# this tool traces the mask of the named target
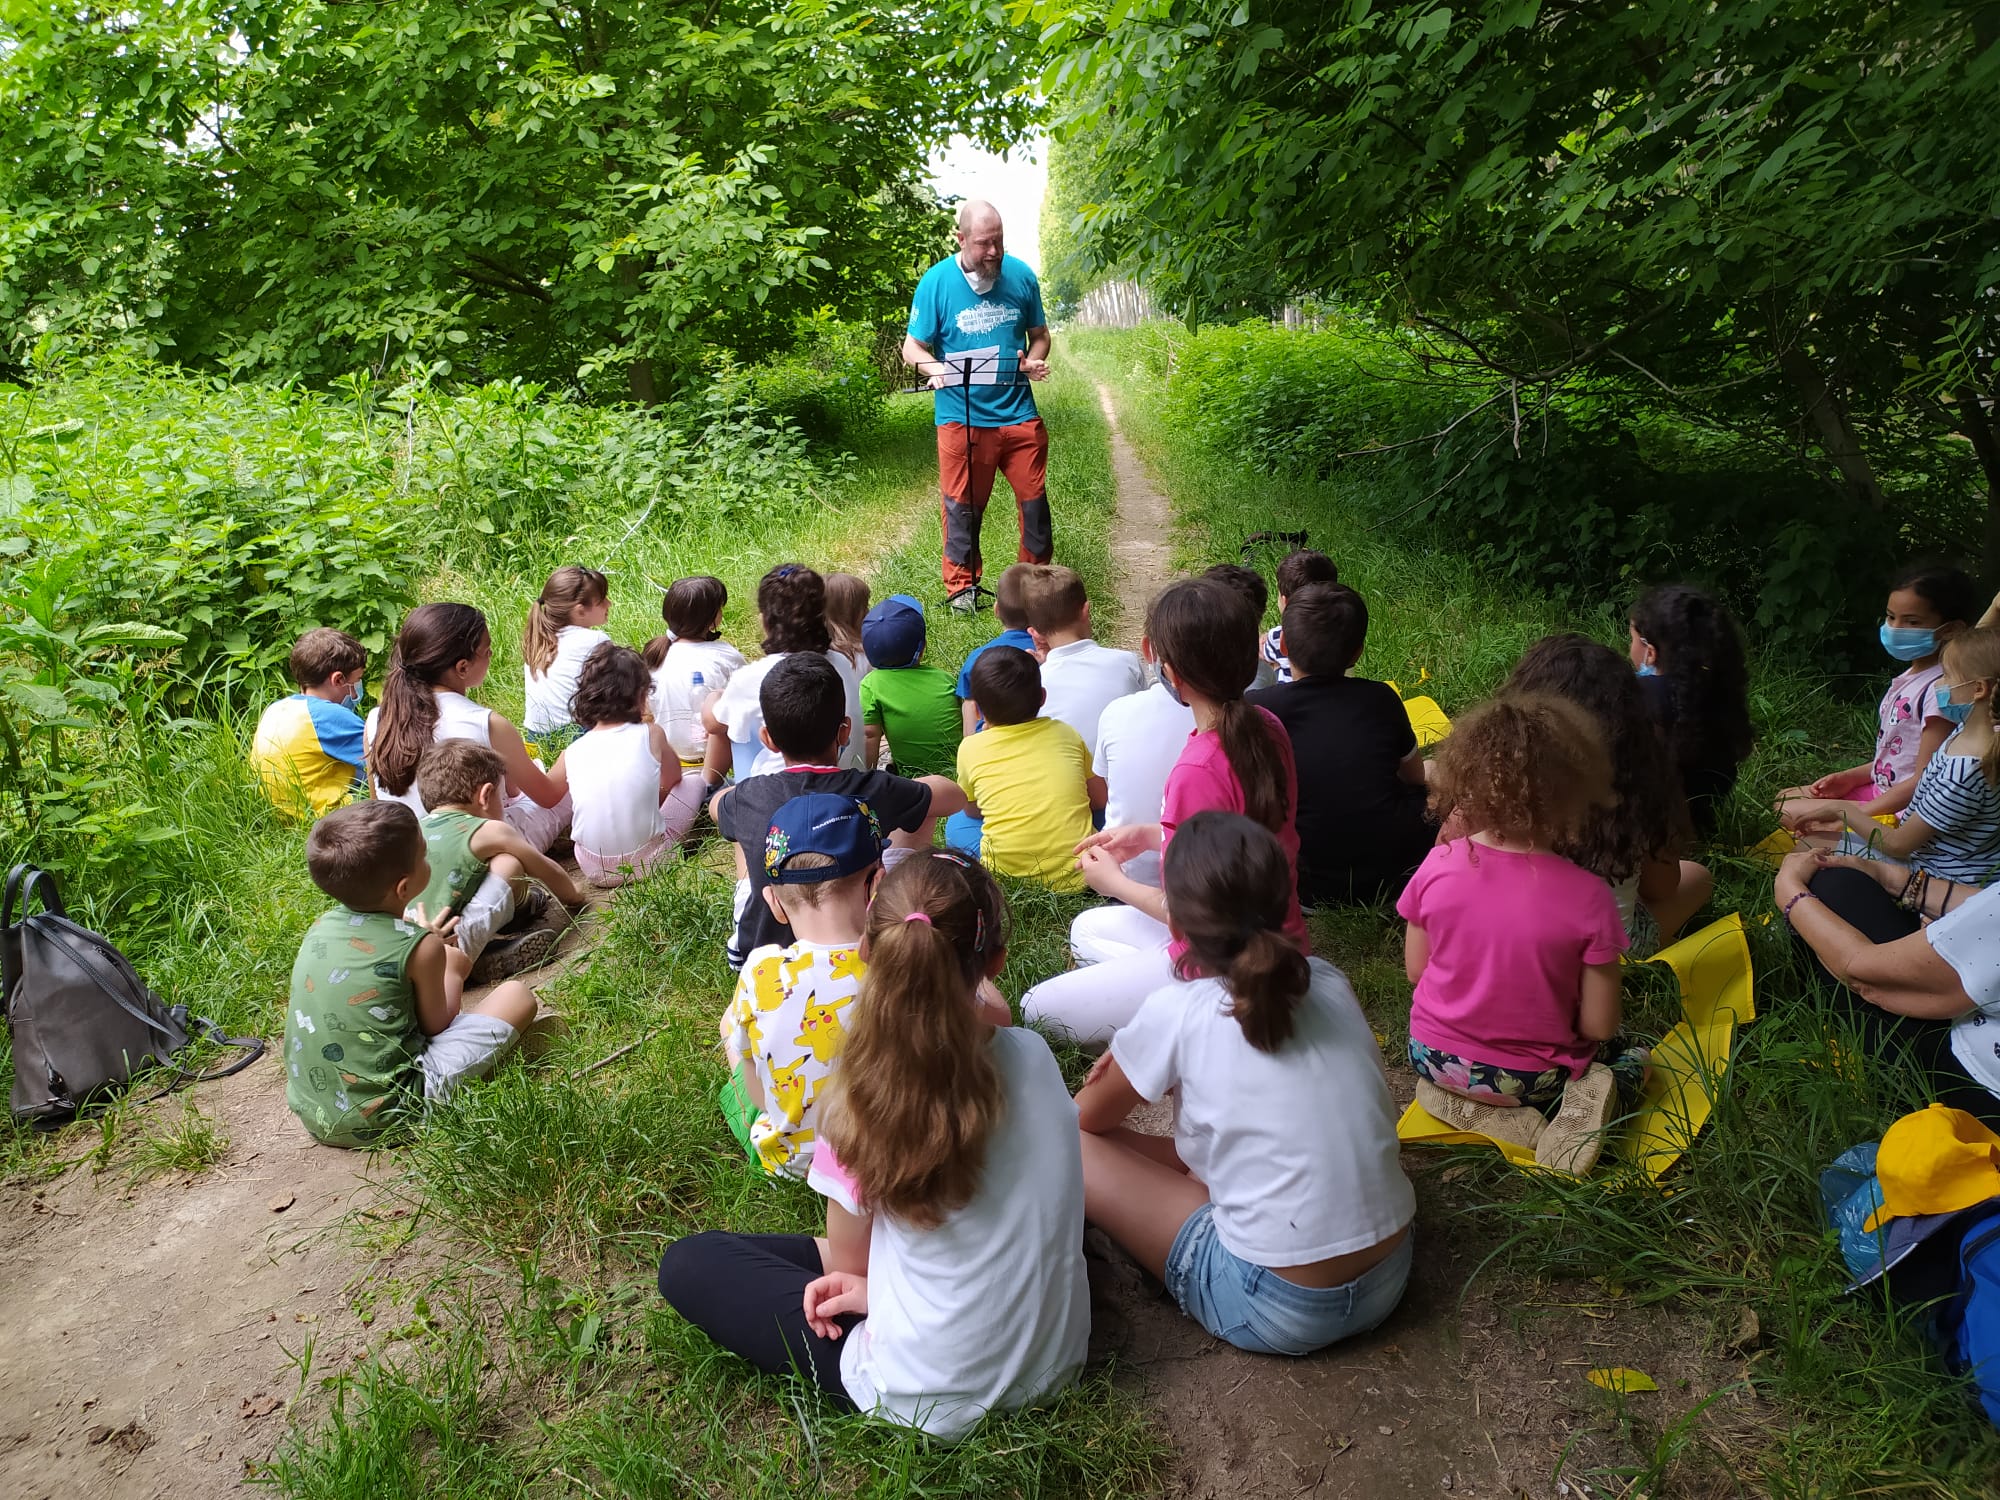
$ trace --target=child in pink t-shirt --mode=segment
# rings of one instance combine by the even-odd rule
[[[1647,1054],[1616,1041],[1621,1019],[1619,959],[1628,942],[1614,895],[1605,881],[1551,851],[1612,794],[1609,763],[1589,718],[1574,705],[1549,695],[1522,693],[1497,698],[1464,718],[1435,754],[1431,789],[1434,811],[1471,832],[1435,846],[1410,881],[1396,908],[1406,922],[1406,970],[1414,986],[1409,1051],[1422,1107],[1450,1125],[1535,1148],[1538,1160],[1581,1174],[1594,1163],[1601,1135],[1622,1095],[1629,1109],[1643,1086]]]
[[[1211,577],[1177,581],[1152,601],[1145,630],[1169,692],[1192,710],[1195,725],[1166,781],[1161,822],[1108,828],[1078,845],[1078,865],[1092,889],[1120,904],[1085,909],[1071,925],[1071,948],[1082,966],[1044,981],[1022,996],[1027,1020],[1051,1023],[1084,1044],[1105,1044],[1155,989],[1195,975],[1182,973],[1185,944],[1171,939],[1164,891],[1125,875],[1122,864],[1152,849],[1170,861],[1174,829],[1193,814],[1212,809],[1244,814],[1273,832],[1284,852],[1294,880],[1283,933],[1307,954],[1311,943],[1297,898],[1297,777],[1288,734],[1275,715],[1242,701],[1254,677],[1261,626],[1241,594]]]

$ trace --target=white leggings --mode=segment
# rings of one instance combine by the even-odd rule
[[[1132,1018],[1147,996],[1175,979],[1168,951],[1170,929],[1134,907],[1111,905],[1086,909],[1072,922],[1071,945],[1079,966],[1032,987],[1022,998],[1023,1019],[1065,1032],[1084,1045],[1103,1045]]]
[[[503,808],[503,818],[535,849],[544,853],[568,829],[572,816],[572,802],[567,794],[553,807],[544,808],[523,792],[508,799]]]

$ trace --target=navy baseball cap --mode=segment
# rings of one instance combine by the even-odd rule
[[[810,793],[789,799],[774,812],[765,843],[764,868],[768,882],[779,885],[822,883],[867,870],[880,861],[883,843],[878,821],[868,805],[850,796],[827,793]],[[808,853],[825,856],[833,863],[809,868],[792,868],[795,858]]]
[[[871,665],[876,668],[891,669],[909,666],[918,659],[926,643],[924,608],[920,601],[906,594],[892,594],[872,607],[865,618],[861,630],[862,645]]]

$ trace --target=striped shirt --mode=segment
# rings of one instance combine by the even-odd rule
[[[1937,751],[1920,777],[1909,806],[1909,815],[1920,817],[1936,832],[1934,837],[1912,855],[1911,864],[1935,876],[1982,885],[2000,878],[2000,790],[1985,780],[1979,757],[1952,752],[1957,733]]]

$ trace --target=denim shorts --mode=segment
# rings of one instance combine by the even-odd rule
[[[1204,1204],[1183,1223],[1174,1240],[1165,1263],[1165,1286],[1183,1310],[1211,1334],[1249,1352],[1302,1356],[1378,1326],[1396,1308],[1404,1292],[1412,1264],[1414,1226],[1392,1253],[1351,1282],[1331,1288],[1306,1288],[1234,1255],[1222,1243],[1213,1225],[1213,1204]]]

